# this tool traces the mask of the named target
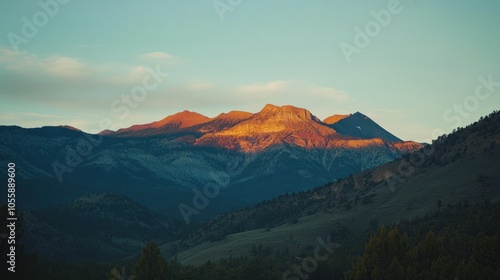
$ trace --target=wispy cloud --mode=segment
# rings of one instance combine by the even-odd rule
[[[391,109],[381,108],[377,110],[383,113],[400,113],[404,112],[403,110],[399,109]]]
[[[321,97],[341,102],[345,102],[349,99],[349,95],[346,92],[332,88],[328,87],[314,87],[310,89],[309,94],[317,97]]]
[[[139,56],[144,59],[165,60],[169,60],[175,58],[174,56],[166,52],[148,52],[150,53],[145,53]]]
[[[6,108],[23,108],[27,106],[35,107],[45,112],[50,111],[65,110],[73,112],[83,116],[87,115],[89,111],[96,112],[100,111],[105,113],[110,110],[110,103],[124,94],[130,94],[132,88],[143,83],[143,79],[157,69],[154,63],[133,65],[110,61],[106,61],[99,63],[89,62],[82,59],[65,55],[58,55],[42,56],[24,51],[17,52],[5,47],[0,46],[0,95]],[[38,116],[25,115],[30,118],[37,120]],[[162,66],[162,71],[167,71]]]
[[[192,91],[204,91],[215,88],[217,86],[214,84],[209,82],[197,81],[198,82],[193,82],[188,85],[188,89]]]
[[[110,62],[103,62],[99,64],[90,63],[78,58],[61,55],[54,55],[46,57],[42,57],[25,51],[15,51],[9,48],[0,46],[0,65],[6,70],[10,72],[15,72],[20,75],[25,75],[27,79],[35,79],[42,76],[56,78],[74,78],[85,79],[93,84],[103,85],[106,84],[115,85],[118,83],[128,85],[139,82],[147,73],[146,69],[152,65],[161,65],[165,61],[176,57],[164,52],[155,52],[139,55],[139,57],[155,61],[144,62],[140,62],[135,65],[127,65],[122,63]]]
[[[277,92],[282,90],[286,88],[290,83],[289,81],[279,80],[275,81],[273,81],[265,83],[255,83],[247,85],[243,85],[238,88],[239,90],[240,91],[248,93],[264,93]]]
[[[0,64],[2,64],[6,70],[15,71],[22,74],[39,75],[43,75],[57,77],[80,77],[94,72],[95,70],[89,65],[84,63],[78,59],[66,56],[50,56],[45,58],[41,58],[34,54],[29,53],[25,51],[17,52],[7,48],[0,48]]]
[[[86,74],[85,71],[87,66],[76,59],[68,57],[55,57],[50,59],[44,67],[47,73],[51,74],[55,76],[68,77],[75,77],[80,76]]]
[[[121,85],[133,85],[141,83],[141,79],[142,80],[144,76],[148,75],[148,67],[144,66],[134,66],[136,67],[129,68],[124,71],[122,71],[119,73],[110,73],[110,78],[109,76],[108,81],[112,83],[110,84]]]
[[[23,116],[39,118],[44,118],[59,119],[64,118],[67,116],[61,115],[50,114],[32,113],[25,113],[27,114],[23,114]],[[19,116],[21,115],[17,114],[15,115]]]

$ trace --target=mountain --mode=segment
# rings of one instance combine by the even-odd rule
[[[228,128],[230,128],[254,115],[248,112],[238,111],[232,111],[228,113],[222,113],[217,116],[210,121],[201,125],[192,128],[192,130],[201,132],[202,133],[214,133],[219,132]]]
[[[67,125],[61,125],[60,127],[68,129],[78,131],[82,131],[77,128]]]
[[[216,185],[219,190],[202,209],[191,216],[188,222],[212,217],[218,213],[245,207],[287,193],[306,190],[333,180],[343,178],[360,171],[375,167],[401,157],[410,152],[420,149],[423,145],[413,142],[393,142],[378,138],[365,139],[343,134],[321,121],[306,109],[289,106],[266,105],[259,113],[232,112],[209,118],[193,112],[185,111],[150,124],[134,126],[114,132],[107,131],[94,135],[62,127],[46,127],[31,129],[0,125],[0,165],[15,161],[18,168],[18,179],[23,186],[18,191],[23,198],[18,205],[25,209],[34,209],[52,207],[90,193],[115,192],[134,198],[138,202],[163,214],[183,219],[179,205],[194,206],[200,192],[204,195],[205,188]]]
[[[108,129],[107,129],[105,130],[104,130],[100,132],[99,131],[99,135],[110,135],[115,133],[116,132]]]
[[[23,242],[30,251],[35,252],[41,256],[52,258],[68,258],[74,260],[89,259],[102,260],[119,258],[136,253],[139,249],[152,239],[165,242],[175,239],[183,228],[183,224],[179,221],[167,218],[148,209],[138,204],[127,197],[116,193],[98,193],[80,197],[70,202],[53,208],[24,212],[24,233]]]
[[[402,140],[398,138],[384,129],[372,120],[366,116],[358,112],[357,112],[348,116],[341,116],[335,115],[324,120],[324,122],[341,134],[351,136],[357,138],[367,139],[378,138],[391,142],[402,142]]]
[[[185,128],[204,123],[209,122],[211,119],[198,113],[185,110],[185,111],[169,116],[159,121],[147,124],[139,125],[134,125],[128,128],[121,129],[112,134],[118,136],[122,137],[153,136],[151,135],[169,134],[178,132]]]
[[[310,113],[308,110],[291,106],[284,106],[280,107],[268,104],[259,112],[247,119],[240,122],[232,127],[213,134],[205,135],[199,138],[196,143],[198,145],[207,145],[241,150],[247,152],[261,151],[275,145],[288,144],[304,148],[324,148],[328,147],[329,141],[335,139],[342,139],[342,136],[337,134],[334,130],[321,124],[319,119]]]
[[[399,159],[375,168],[357,173],[343,179],[306,191],[294,194],[286,194],[274,199],[264,201],[255,206],[221,215],[204,223],[183,240],[165,244],[162,248],[167,257],[173,256],[183,264],[198,265],[210,260],[214,262],[222,258],[226,258],[229,252],[233,258],[251,254],[255,247],[268,248],[267,255],[276,254],[277,258],[283,258],[282,252],[288,252],[287,256],[301,255],[317,245],[318,238],[328,238],[338,243],[342,251],[350,256],[355,251],[349,238],[354,237],[354,242],[362,234],[368,232],[368,236],[380,225],[388,225],[400,222],[407,227],[414,225],[410,221],[416,219],[423,223],[436,224],[429,216],[434,215],[443,216],[459,213],[474,205],[479,205],[483,209],[492,209],[488,201],[496,202],[500,200],[500,113],[497,111],[475,123],[450,134],[439,137],[433,144]],[[498,209],[492,222],[484,221],[484,224],[498,223]],[[441,228],[450,221],[442,220],[436,227]],[[459,227],[476,227],[474,223]],[[472,213],[476,213],[478,209],[471,209]]]
[[[350,116],[351,115],[342,115],[337,114],[330,116],[323,120],[324,123],[330,125],[335,123]]]

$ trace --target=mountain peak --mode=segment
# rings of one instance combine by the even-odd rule
[[[277,106],[271,104],[267,104],[257,115],[259,114],[266,117],[266,118],[270,116],[270,114],[274,115],[275,117],[280,119],[284,121],[286,120],[290,121],[302,119],[300,120],[309,120],[320,121],[314,116],[313,116],[309,110],[289,105]]]
[[[106,129],[102,131],[97,134],[102,135],[104,136],[107,135],[113,135],[111,134],[115,133],[115,131],[108,129]]]
[[[148,136],[153,135],[174,133],[179,131],[181,129],[209,122],[212,119],[196,112],[192,112],[185,109],[184,111],[168,116],[163,119],[162,120],[146,124],[138,125],[134,125],[128,128],[120,129],[115,133],[121,136]]]
[[[271,104],[266,104],[264,108],[260,111],[262,112],[263,111],[274,111],[280,108],[281,107]]]
[[[334,115],[333,115],[324,119],[323,122],[330,125],[335,123],[350,116],[351,114],[344,115],[336,114]]]
[[[368,139],[379,138],[391,142],[401,142],[403,141],[387,131],[368,117],[358,111],[357,112],[339,120],[330,124],[327,124],[341,134],[347,135],[358,138],[364,139]]]
[[[367,116],[358,111],[353,114],[351,115],[356,117],[360,117],[369,118]]]
[[[227,113],[222,113],[215,117],[214,120],[217,119],[223,119],[236,120],[245,119],[250,117],[254,114],[248,112],[240,111],[231,111]]]
[[[210,118],[200,114],[196,112],[193,112],[186,110],[169,116],[159,121],[151,123],[150,127],[154,128],[158,128],[164,126],[168,124],[178,124],[178,128],[183,128],[207,122],[211,120]]]
[[[59,127],[71,130],[78,131],[80,132],[81,130],[72,126],[68,125],[59,125]]]
[[[253,114],[248,112],[238,111],[231,111],[227,113],[222,113],[217,116],[210,121],[202,124],[193,128],[198,128],[198,131],[204,133],[214,133],[219,132],[232,127],[241,122],[253,116]]]
[[[203,145],[207,144],[233,148],[238,148],[247,151],[255,151],[262,150],[270,146],[286,143],[292,144],[304,147],[320,147],[325,146],[329,138],[338,136],[334,129],[326,126],[308,110],[288,105],[282,106],[276,106],[268,103],[261,111],[242,121],[233,126],[212,135],[205,135],[198,140],[196,144]]]

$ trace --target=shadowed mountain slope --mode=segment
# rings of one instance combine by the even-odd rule
[[[334,122],[329,125],[331,127],[341,134],[364,139],[380,138],[386,141],[393,142],[401,142],[402,140],[398,138],[384,129],[372,120],[366,116],[358,112],[353,114]]]

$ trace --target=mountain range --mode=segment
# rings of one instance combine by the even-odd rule
[[[424,144],[408,141],[402,141],[359,112],[341,117],[333,116],[322,121],[306,109],[290,106],[277,106],[268,104],[258,113],[233,111],[210,118],[195,112],[184,111],[149,124],[136,125],[116,131],[103,131],[98,135],[88,134],[70,126],[33,128],[27,129],[15,126],[0,126],[0,162],[14,161],[19,168],[18,176],[24,185],[19,191],[21,207],[28,209],[52,207],[95,192],[114,192],[133,197],[139,202],[167,216],[183,218],[179,209],[181,204],[192,207],[195,194],[209,184],[216,185],[220,192],[194,219],[206,219],[218,213],[251,205],[282,194],[304,190],[390,161],[421,148]]]
[[[101,132],[102,135],[120,137],[140,137],[160,135],[171,135],[179,133],[184,133],[197,136],[191,143],[196,146],[206,146],[236,150],[246,152],[259,152],[274,146],[287,144],[303,148],[314,149],[322,148],[326,149],[339,147],[344,148],[352,148],[381,145],[390,143],[394,144],[398,143],[398,149],[411,151],[422,147],[417,143],[403,141],[387,131],[366,116],[358,112],[348,115],[334,115],[322,121],[305,109],[292,106],[276,106],[268,103],[260,112],[254,114],[246,112],[236,111],[221,114],[213,118],[207,117],[195,112],[185,111],[169,116],[159,121],[147,124],[137,125],[122,129],[115,132],[107,130]]]

